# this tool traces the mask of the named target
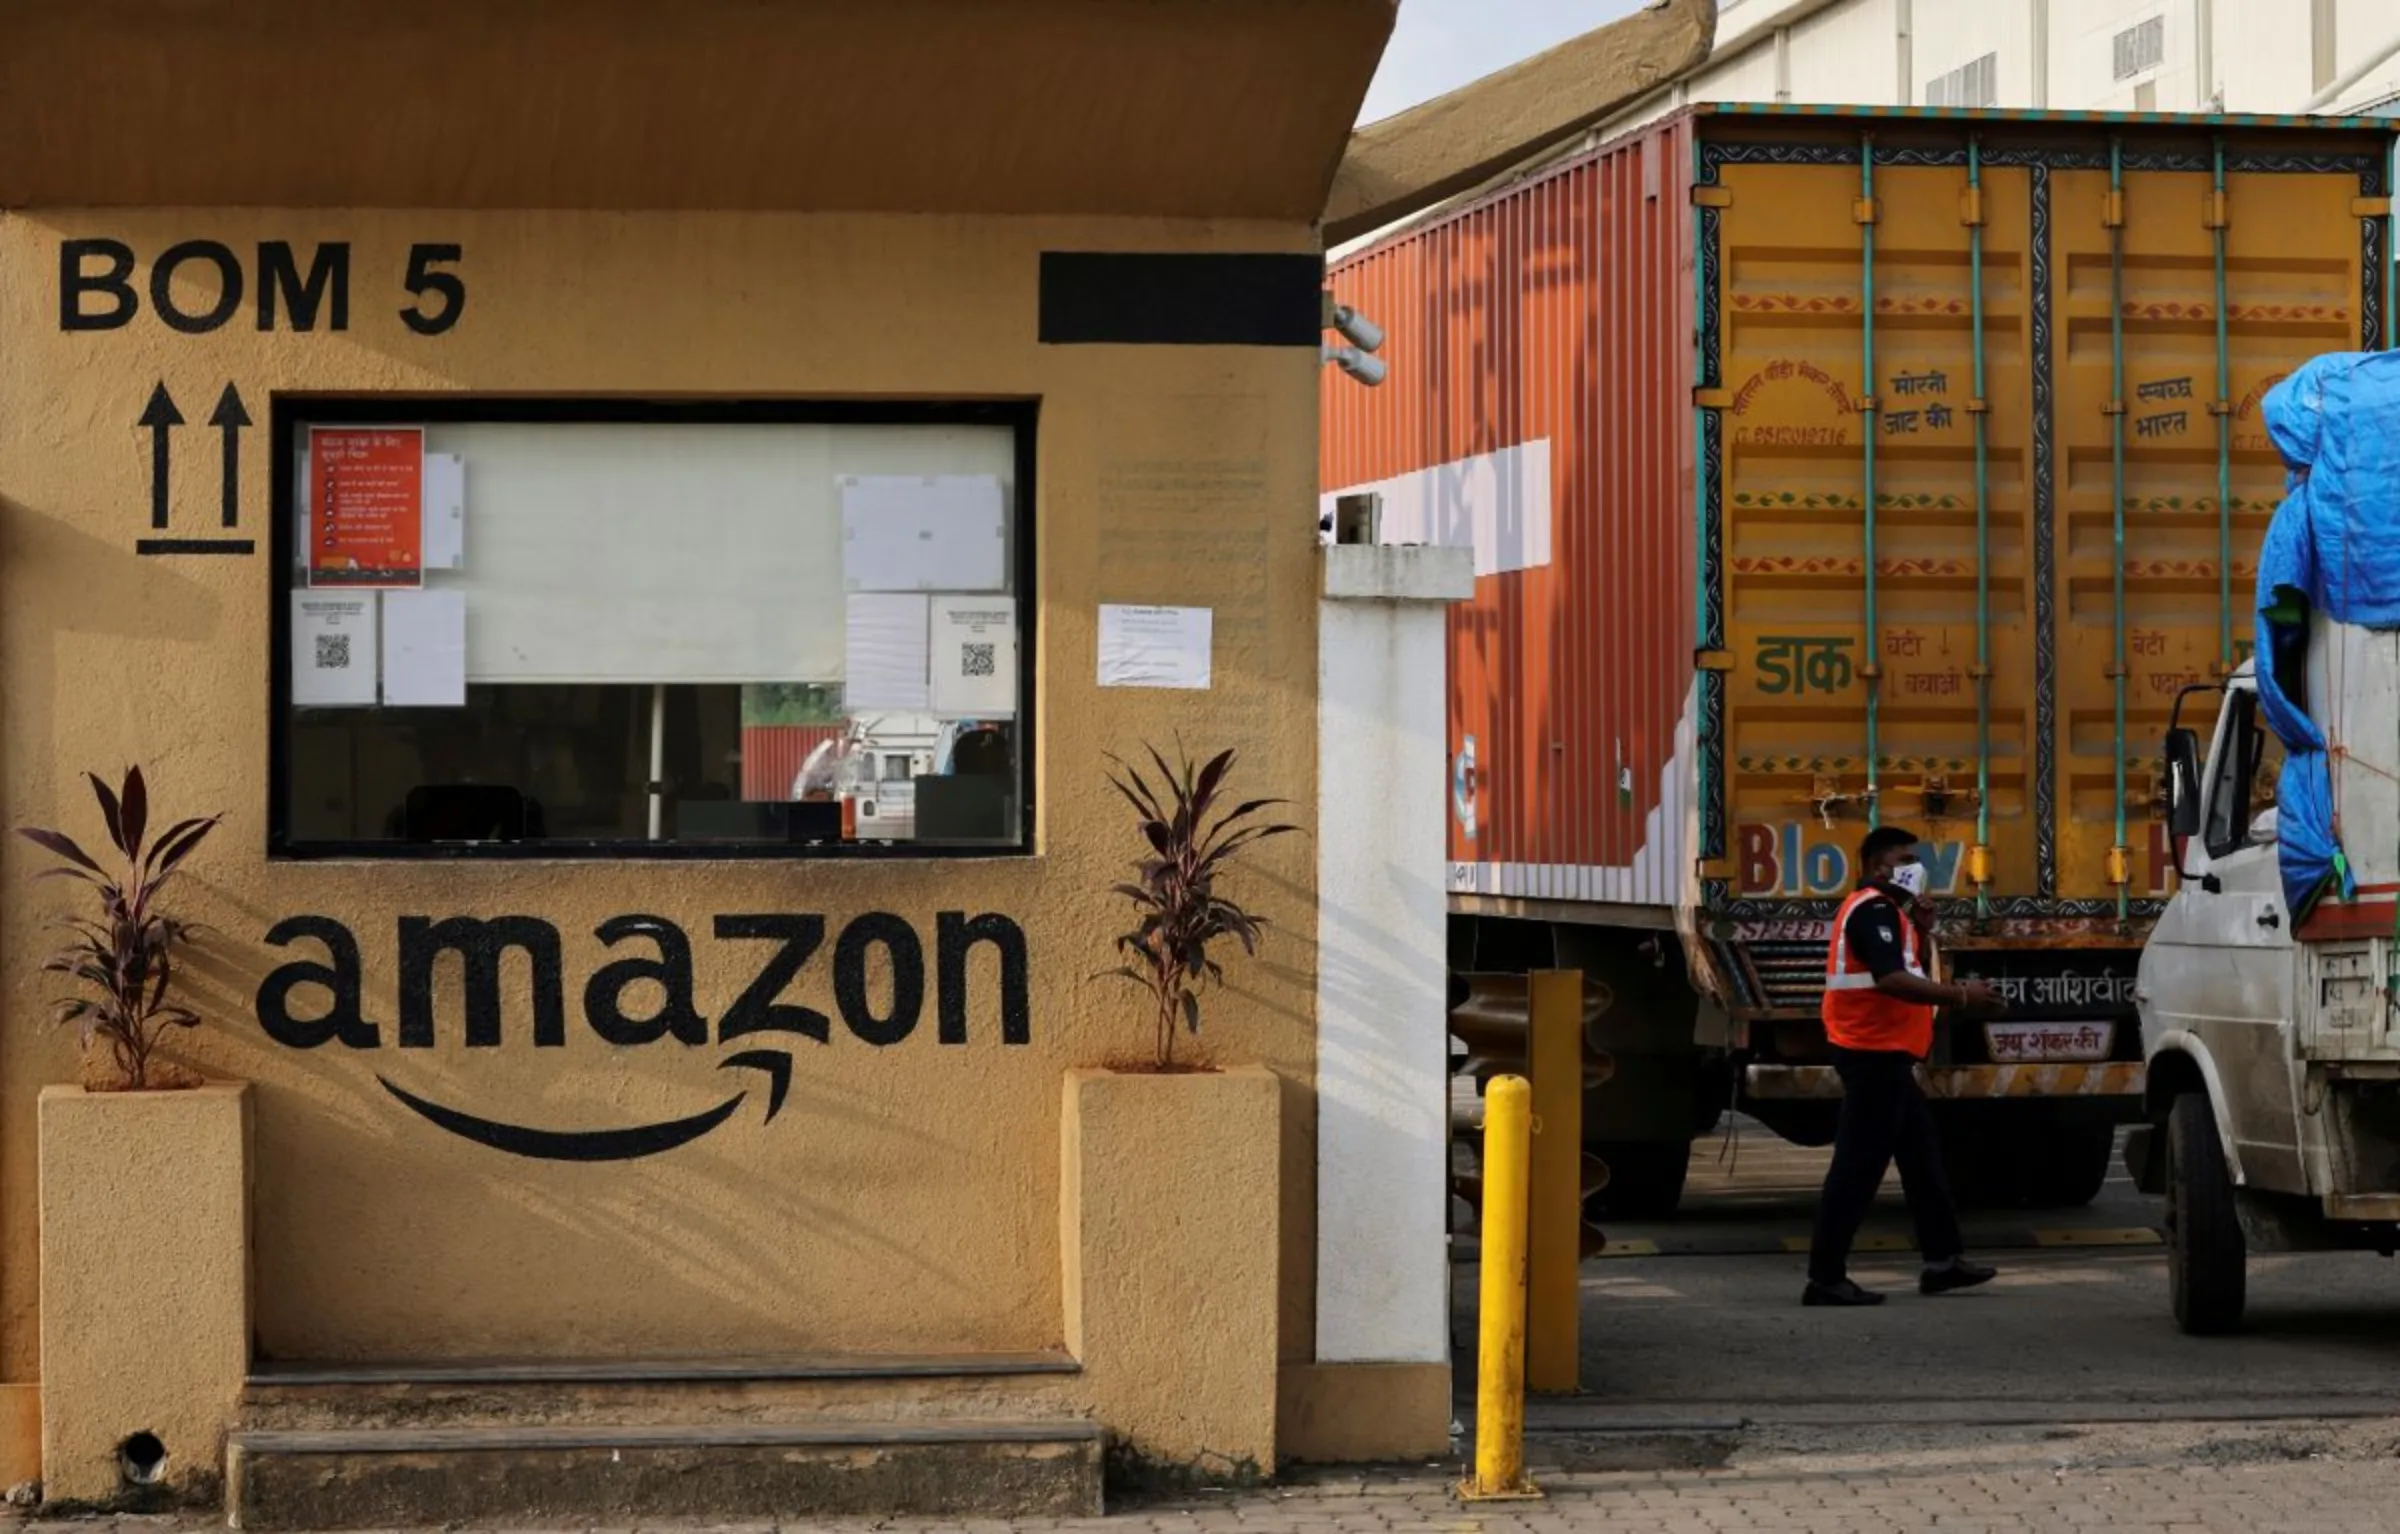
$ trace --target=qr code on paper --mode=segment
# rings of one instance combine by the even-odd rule
[[[318,670],[350,669],[351,663],[351,635],[345,634],[322,634],[315,636],[315,663]]]
[[[969,644],[962,645],[962,676],[969,678],[987,678],[996,676],[996,647],[993,643]]]

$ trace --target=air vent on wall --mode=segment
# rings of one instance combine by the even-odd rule
[[[1924,99],[1927,106],[1938,108],[1978,108],[1993,107],[1999,104],[1996,53],[1987,53],[1926,82]]]
[[[2163,63],[2165,55],[2165,25],[2163,16],[2155,16],[2115,34],[2112,42],[2114,79],[2121,82],[2158,67]]]

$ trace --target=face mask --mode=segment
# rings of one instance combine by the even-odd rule
[[[1921,862],[1910,862],[1894,868],[1887,882],[1913,899],[1923,895],[1926,887],[1926,871]]]

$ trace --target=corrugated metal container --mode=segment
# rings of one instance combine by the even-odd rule
[[[1451,622],[1452,891],[1655,905],[1677,900],[1690,866],[1688,701],[1692,690],[1691,215],[1687,193],[1694,119],[1687,117],[1337,265],[1330,280],[1337,297],[1387,326],[1390,382],[1371,391],[1329,374],[1323,421],[1323,484],[1384,493],[1386,539],[1476,543],[1478,594]]]
[[[1390,382],[1374,390],[1327,371],[1322,479],[1329,495],[1379,489],[1387,540],[1474,541],[1479,587],[1452,618],[1452,894],[1707,909],[1763,939],[1783,920],[1822,918],[1873,807],[1927,835],[1940,888],[1973,895],[1978,837],[1991,848],[1983,934],[2107,933],[2150,912],[2168,874],[2152,817],[2158,740],[2177,690],[2247,652],[2256,547],[2283,484],[2256,405],[2283,372],[2316,352],[2388,344],[2391,126],[2371,120],[2280,120],[1699,108],[1374,245],[1333,268],[1335,296],[1389,327]]]
[[[741,734],[742,799],[752,802],[770,802],[788,800],[800,769],[814,748],[845,733],[842,725],[808,726],[744,725]]]

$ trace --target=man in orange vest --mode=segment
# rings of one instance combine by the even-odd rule
[[[1932,978],[1926,959],[1931,946],[1916,910],[1924,879],[1915,834],[1890,826],[1870,831],[1860,848],[1861,882],[1834,919],[1821,1014],[1843,1088],[1834,1153],[1821,1196],[1803,1301],[1808,1306],[1863,1306],[1883,1303],[1884,1295],[1858,1286],[1845,1272],[1851,1245],[1889,1167],[1897,1159],[1924,1264],[1919,1291],[1931,1296],[1983,1284],[1996,1270],[1968,1262],[1941,1159],[1938,1132],[1914,1069],[1931,1051],[1935,1013],[1944,1005],[1982,1011],[1997,1007],[1996,993],[1981,980],[1949,985]]]

